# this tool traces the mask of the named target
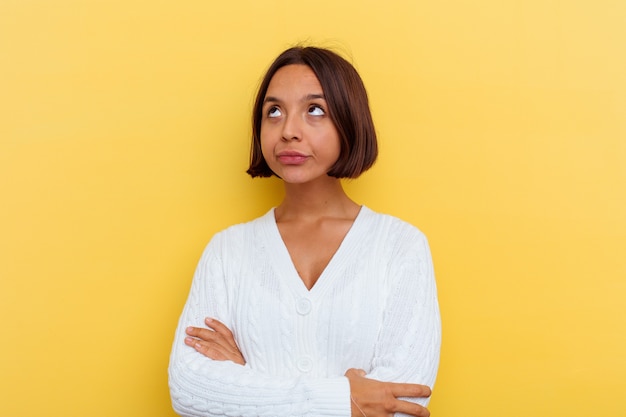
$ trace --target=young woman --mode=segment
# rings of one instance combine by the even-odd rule
[[[257,220],[231,227],[215,235],[203,253],[177,329],[169,366],[170,388],[174,409],[183,416],[332,416],[375,417],[402,413],[415,416],[429,416],[426,407],[438,369],[440,342],[440,320],[432,262],[426,238],[418,229],[396,218],[377,213],[352,201],[344,192],[339,178],[355,178],[372,166],[377,156],[377,143],[365,89],[357,72],[348,62],[330,50],[308,47],[286,49],[272,64],[260,86],[253,112],[253,143],[249,173],[252,177],[277,175],[284,182],[285,200]]]

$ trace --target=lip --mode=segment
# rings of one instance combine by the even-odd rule
[[[300,152],[287,150],[288,151],[283,151],[277,154],[277,159],[282,163],[288,165],[300,165],[304,163],[308,160],[309,156]]]

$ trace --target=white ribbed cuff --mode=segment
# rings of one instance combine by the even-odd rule
[[[311,381],[309,385],[312,393],[314,393],[312,400],[311,415],[320,416],[351,417],[350,390],[349,380],[345,377],[336,377],[338,378],[321,379]]]

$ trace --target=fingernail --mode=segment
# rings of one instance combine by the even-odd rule
[[[193,342],[193,338],[189,337],[186,337],[184,340],[186,344],[192,344]]]
[[[214,320],[211,318],[207,317],[206,319],[205,317],[205,321],[206,323],[210,323]]]

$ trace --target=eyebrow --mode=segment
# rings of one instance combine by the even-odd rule
[[[308,101],[317,99],[321,99],[325,100],[325,98],[323,94],[308,94],[301,99],[301,101]],[[275,103],[280,102],[282,101],[278,98],[273,96],[268,96],[264,99],[263,104],[270,102]]]

